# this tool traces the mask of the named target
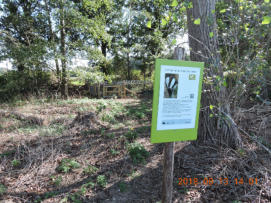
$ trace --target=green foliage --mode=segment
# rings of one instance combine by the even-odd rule
[[[92,165],[88,165],[87,167],[83,169],[83,171],[85,174],[92,175],[96,173],[99,169],[96,167]]]
[[[13,161],[12,159],[11,165],[12,163],[12,167],[16,168],[20,166],[21,164],[20,160],[14,159]]]
[[[151,21],[148,21],[146,25],[148,28],[151,28]]]
[[[271,17],[269,16],[264,16],[263,19],[262,23],[263,25],[270,24],[271,22]]]
[[[5,194],[7,189],[6,186],[0,183],[0,197]]]
[[[144,163],[146,159],[149,155],[149,152],[147,151],[146,150],[142,144],[136,143],[131,143],[128,147],[128,151],[130,156],[132,159],[133,163],[137,164],[140,163]]]
[[[106,110],[107,103],[104,101],[102,100],[98,102],[96,108],[96,112],[97,114],[101,113],[105,108]]]
[[[69,172],[73,169],[80,168],[80,164],[74,160],[72,159],[71,159],[66,158],[62,159],[60,164],[57,168],[56,170],[60,172],[64,172],[65,173]]]
[[[116,123],[116,121],[114,115],[113,115],[110,113],[104,113],[102,116],[102,121],[104,121],[108,122],[112,124]]]
[[[147,106],[143,105],[139,106],[141,107],[133,107],[128,109],[127,113],[126,113],[128,117],[139,119],[142,119],[146,117],[146,113],[150,111],[150,110]]]
[[[97,178],[97,184],[102,187],[106,187],[107,183],[107,180],[105,175],[99,175]]]
[[[124,135],[130,142],[136,139],[138,136],[137,132],[133,129],[130,129],[129,131],[124,134]]]
[[[200,18],[198,18],[194,20],[194,24],[196,25],[200,25],[201,21]]]
[[[51,176],[51,180],[54,185],[59,186],[61,185],[61,183],[63,180],[62,176]]]
[[[115,136],[115,134],[114,133],[110,133],[105,135],[109,138],[114,138]]]
[[[113,155],[118,155],[120,152],[114,149],[110,149],[110,153]]]
[[[95,187],[95,183],[93,182],[89,182],[87,183],[82,185],[80,189],[80,193],[83,195],[86,193],[88,188],[94,188]]]
[[[16,99],[23,98],[24,95],[30,94],[41,95],[42,93],[40,90],[41,86],[45,87],[49,87],[50,85],[50,73],[46,72],[36,71],[27,71],[21,72],[13,71],[9,71],[4,74],[0,76],[0,102],[8,102],[12,101]]]
[[[127,189],[127,184],[124,182],[120,182],[119,185],[120,192],[125,192]]]
[[[101,72],[98,67],[78,67],[69,73],[74,75],[73,80],[74,83],[75,81],[79,84],[87,84],[85,83],[92,84],[103,83],[106,79],[109,83],[110,82],[114,79],[114,76],[110,75],[110,76],[105,75],[105,73]]]
[[[51,192],[46,192],[44,195],[43,199],[46,199],[51,198],[58,195],[60,193],[57,191],[49,191]]]
[[[74,193],[70,195],[69,194],[69,199],[74,203],[82,203],[81,199],[80,198],[80,194],[77,192]]]
[[[62,135],[63,132],[65,128],[65,126],[61,124],[54,124],[47,127],[44,127],[39,129],[39,135],[42,136],[55,136]]]
[[[0,157],[11,156],[17,151],[14,150],[10,150],[8,151],[4,151],[1,155],[0,153]]]

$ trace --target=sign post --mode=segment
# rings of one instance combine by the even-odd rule
[[[204,63],[200,62],[183,61],[162,59],[157,59],[155,67],[155,77],[153,101],[152,123],[151,134],[151,143],[166,143],[164,149],[164,168],[163,175],[162,198],[162,203],[171,203],[172,201],[173,178],[174,158],[174,141],[181,141],[196,140],[197,136],[198,120],[199,116],[200,102],[202,82]],[[182,59],[184,56],[183,49],[177,48],[175,51],[174,59]]]

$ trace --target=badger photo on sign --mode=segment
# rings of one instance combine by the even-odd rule
[[[180,129],[186,129],[195,127],[196,114],[197,110],[198,92],[200,73],[200,68],[179,66],[175,66],[161,65],[160,79],[159,102],[158,107],[157,130]]]
[[[177,98],[178,88],[178,74],[165,74],[165,79],[164,94],[164,98]]]

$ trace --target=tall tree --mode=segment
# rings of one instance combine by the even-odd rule
[[[215,138],[213,137],[227,138],[219,140],[227,141],[233,147],[237,147],[241,145],[241,140],[236,126],[230,115],[230,108],[227,99],[226,87],[221,83],[224,79],[223,68],[220,63],[221,59],[218,50],[215,8],[216,0],[208,0],[204,1],[192,0],[187,11],[189,42],[191,50],[190,56],[191,60],[200,61],[204,61],[206,64],[205,78],[213,78],[214,76],[218,76],[218,84],[214,85],[204,84],[204,89],[209,91],[203,97],[202,106],[207,107],[205,112],[201,113],[200,136],[201,140],[210,137],[213,141]],[[210,118],[210,108],[212,111],[213,106],[217,106],[218,114],[221,115],[217,120]],[[212,133],[216,131],[216,135]]]
[[[67,76],[67,64],[66,43],[66,28],[65,26],[66,18],[65,4],[65,0],[62,0],[60,3],[60,39],[61,43],[60,46],[62,57],[61,55],[62,73],[62,77],[61,90],[62,96],[66,99],[68,96]]]
[[[48,42],[50,47],[50,44],[53,50],[53,55],[55,63],[56,71],[58,79],[59,82],[61,78],[60,75],[60,71],[58,59],[57,55],[57,44],[56,35],[54,31],[53,30],[53,26],[51,18],[51,10],[52,6],[51,6],[49,1],[48,0],[44,0],[46,13],[47,15],[48,25],[49,29],[49,33]]]
[[[41,66],[41,64],[44,64],[46,59],[46,41],[43,34],[45,34],[46,24],[43,12],[41,10],[41,5],[39,1],[36,2],[21,0],[14,1],[10,0],[3,0],[1,9],[2,13],[0,20],[0,33],[1,39],[4,44],[4,48],[2,53],[2,58],[7,58],[12,59],[14,64],[19,71],[23,71],[27,69],[34,69]]]

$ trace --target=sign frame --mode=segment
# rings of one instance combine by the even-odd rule
[[[204,63],[205,62],[183,61],[178,60],[160,59],[156,59],[155,66],[155,78],[154,82],[153,101],[152,117],[151,136],[151,143],[160,143],[180,141],[196,140],[197,138],[198,123],[199,117],[200,105],[202,86]],[[177,66],[193,68],[200,68],[200,76],[199,81],[197,102],[195,124],[194,128],[180,129],[161,130],[157,130],[158,110],[159,106],[160,78],[162,65],[171,66]]]

